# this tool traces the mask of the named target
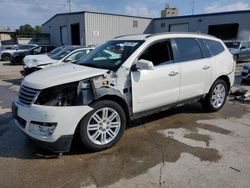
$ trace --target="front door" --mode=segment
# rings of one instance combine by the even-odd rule
[[[132,71],[131,75],[132,89],[132,97],[133,113],[141,112],[170,104],[178,101],[179,97],[180,70],[179,65],[173,62],[173,55],[171,45],[169,40],[154,43],[149,47],[145,49],[138,59],[144,59],[153,62],[154,66],[154,70],[140,70]]]

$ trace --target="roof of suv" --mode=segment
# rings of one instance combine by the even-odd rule
[[[182,32],[165,32],[167,33],[150,34],[145,34],[129,35],[119,36],[114,38],[113,40],[145,40],[155,38],[155,39],[165,37],[196,37],[201,38],[199,37],[206,38],[215,39],[217,38],[211,35],[200,33]]]

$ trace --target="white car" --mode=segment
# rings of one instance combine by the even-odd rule
[[[48,58],[48,56],[52,56],[56,54],[64,48],[68,46],[61,46],[59,47],[58,47],[53,50],[47,54],[30,55],[26,55],[23,60],[23,62],[27,62],[26,63],[34,61],[43,60],[44,58]]]
[[[88,47],[72,46],[68,46],[61,49],[58,53],[50,55],[42,55],[34,56],[33,58],[29,56],[23,60],[24,64],[24,70],[20,73],[25,76],[35,71],[39,70],[53,66],[61,65],[61,64],[79,60],[79,59],[83,57],[95,48],[91,47]]]
[[[16,52],[22,52],[30,50],[30,49],[35,47],[38,45],[33,44],[35,45],[31,44],[26,44],[24,45],[18,45],[14,47],[12,48],[14,49],[10,49],[1,51],[0,55],[0,59],[4,60],[5,61],[9,61],[13,58],[13,54]]]
[[[168,109],[174,106],[179,106],[194,101],[200,101],[207,111],[218,111],[223,107],[230,88],[234,82],[235,62],[232,55],[222,41],[210,35],[182,33],[167,33],[154,35],[136,35],[120,37],[111,40],[96,49],[76,64],[70,63],[42,70],[28,76],[22,81],[18,99],[13,104],[12,110],[16,125],[38,144],[54,152],[69,152],[73,136],[79,135],[83,145],[90,150],[97,151],[113,146],[121,137],[129,120],[141,117]],[[116,52],[117,56],[112,56],[102,53],[120,44],[124,48]]]

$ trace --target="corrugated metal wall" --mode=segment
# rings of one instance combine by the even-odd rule
[[[188,31],[191,32],[197,32],[208,33],[209,24],[210,25],[214,25],[227,24],[238,23],[239,25],[238,36],[238,40],[250,40],[250,26],[249,21],[250,13],[240,13],[236,14],[214,15],[205,15],[207,16],[200,15],[202,16],[171,18],[159,19],[155,19],[153,20],[152,29],[153,33],[169,32],[170,25],[175,24],[188,24]]]
[[[66,27],[67,29],[67,37],[66,42],[63,43],[66,45],[70,45],[71,43],[71,24],[79,23],[80,27],[80,36],[81,44],[84,45],[85,43],[84,24],[84,14],[82,13],[78,13],[80,14],[62,15],[58,15],[53,18],[46,23],[42,25],[42,32],[51,34],[50,35],[51,45],[60,46],[61,44],[61,40],[60,27]]]
[[[123,35],[134,34],[151,33],[151,19],[132,17],[114,15],[102,14],[85,12],[85,27],[86,45],[95,44],[101,44],[117,36]],[[133,27],[133,22],[137,20],[138,26],[139,27]]]

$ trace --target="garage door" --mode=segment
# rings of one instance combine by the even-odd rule
[[[187,23],[183,23],[185,24],[170,24],[170,32],[188,32],[189,30],[189,24]]]
[[[60,32],[61,44],[66,45],[64,44],[68,44],[67,30],[67,26],[61,26],[60,28]]]

